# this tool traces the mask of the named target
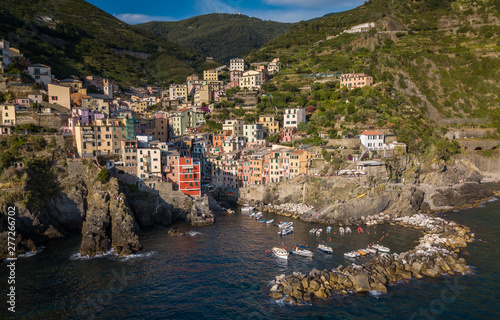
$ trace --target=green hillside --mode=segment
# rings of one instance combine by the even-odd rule
[[[198,67],[204,60],[201,55],[185,49],[181,46],[155,36],[151,33],[122,22],[105,12],[82,0],[49,0],[45,1],[23,0],[3,0],[0,9],[0,36],[11,42],[12,46],[20,49],[32,62],[48,64],[53,67],[53,72],[59,79],[70,75],[89,74],[99,75],[119,81],[123,85],[147,83],[167,83],[173,81],[179,81]]]
[[[448,147],[438,141],[447,128],[461,126],[500,127],[500,57],[500,27],[499,0],[472,1],[468,0],[431,0],[409,1],[370,0],[356,9],[292,25],[288,33],[271,41],[262,48],[247,57],[247,61],[267,61],[279,56],[285,68],[265,87],[275,90],[272,101],[262,101],[260,107],[265,113],[279,102],[284,105],[295,103],[304,106],[312,105],[315,110],[311,117],[311,123],[318,128],[335,132],[334,127],[339,118],[346,118],[342,128],[367,127],[392,128],[414,152],[423,152],[431,147],[446,151]],[[347,91],[340,90],[338,77],[328,79],[311,76],[313,73],[364,72],[374,77],[375,87]],[[375,21],[377,27],[367,32],[350,34],[341,32],[358,24]],[[297,90],[302,87],[312,91]]]
[[[241,57],[248,55],[252,50],[257,49],[269,41],[285,33],[288,28],[289,24],[270,21],[265,21],[243,15],[225,14],[208,14],[180,21],[172,22],[151,22],[139,25],[138,27],[148,30],[161,37],[207,56],[211,56],[217,61],[224,63],[228,63],[230,58]]]

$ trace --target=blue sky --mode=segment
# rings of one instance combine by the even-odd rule
[[[200,15],[217,12],[222,13],[236,13],[237,6],[242,14],[264,20],[270,20],[282,22],[296,22],[322,16],[329,13],[345,11],[363,4],[366,0],[186,0],[140,0],[87,0],[88,2],[113,15],[126,23],[134,24],[152,21],[177,21]]]

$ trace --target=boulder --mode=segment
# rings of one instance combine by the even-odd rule
[[[353,285],[353,289],[357,292],[367,292],[371,290],[371,288],[368,280],[368,276],[364,274],[355,274],[351,279]]]
[[[309,284],[309,288],[313,290],[314,291],[316,291],[320,289],[320,287],[321,287],[319,282],[315,280],[312,280]]]
[[[312,300],[313,296],[313,294],[311,293],[304,293],[303,296],[303,300],[309,302]]]
[[[306,276],[305,278],[301,280],[302,287],[305,289],[309,287],[309,280]]]
[[[370,285],[372,290],[378,291],[383,293],[387,293],[387,289],[385,285],[381,283],[375,282],[371,284]]]
[[[438,277],[440,273],[439,272],[436,268],[430,268],[426,269],[422,269],[422,274],[429,277]]]
[[[269,296],[274,299],[276,300],[280,300],[279,299],[283,298],[283,294],[279,292],[271,292]]]
[[[290,303],[296,305],[297,305],[297,302],[295,298],[291,296],[287,296],[284,300],[285,302]]]
[[[301,291],[299,290],[294,289],[291,295],[293,297],[297,299],[297,300],[301,300],[303,299],[303,295]]]
[[[283,294],[286,295],[290,295],[293,291],[293,287],[291,286],[285,286],[283,289]]]
[[[412,265],[411,270],[414,274],[418,274],[421,273],[422,267],[423,269],[423,264],[421,262],[417,261],[415,261]]]
[[[328,297],[325,291],[323,290],[325,289],[321,289],[319,290],[314,292],[314,296],[320,299],[326,299]]]

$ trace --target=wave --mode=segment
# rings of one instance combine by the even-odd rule
[[[36,255],[41,252],[42,252],[45,247],[43,246],[39,247],[38,247],[36,251],[32,251],[26,252],[22,254],[18,254],[17,257],[9,258],[4,259],[3,262],[15,261],[16,260],[19,258],[28,258]]]
[[[195,231],[190,231],[188,234],[191,236],[195,236],[203,233]]]
[[[87,260],[101,258],[107,257],[114,256],[118,257],[118,255],[114,253],[114,249],[112,248],[108,251],[100,254],[96,254],[95,256],[84,255],[80,252],[71,255],[70,260]]]
[[[150,251],[152,252],[140,253],[134,254],[123,257],[120,258],[120,261],[127,261],[131,259],[140,258],[147,258],[151,257],[157,253],[156,251]]]
[[[372,291],[367,292],[371,295],[375,297],[378,297],[385,294],[386,293],[380,292],[382,291],[370,290]]]

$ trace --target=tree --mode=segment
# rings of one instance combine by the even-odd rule
[[[99,172],[97,176],[97,180],[104,184],[105,183],[107,182],[110,176],[108,169],[105,167],[103,168],[102,168],[100,172]]]
[[[31,139],[31,141],[35,150],[38,151],[39,151],[45,148],[47,144],[46,140],[43,137],[39,136],[33,136]]]

